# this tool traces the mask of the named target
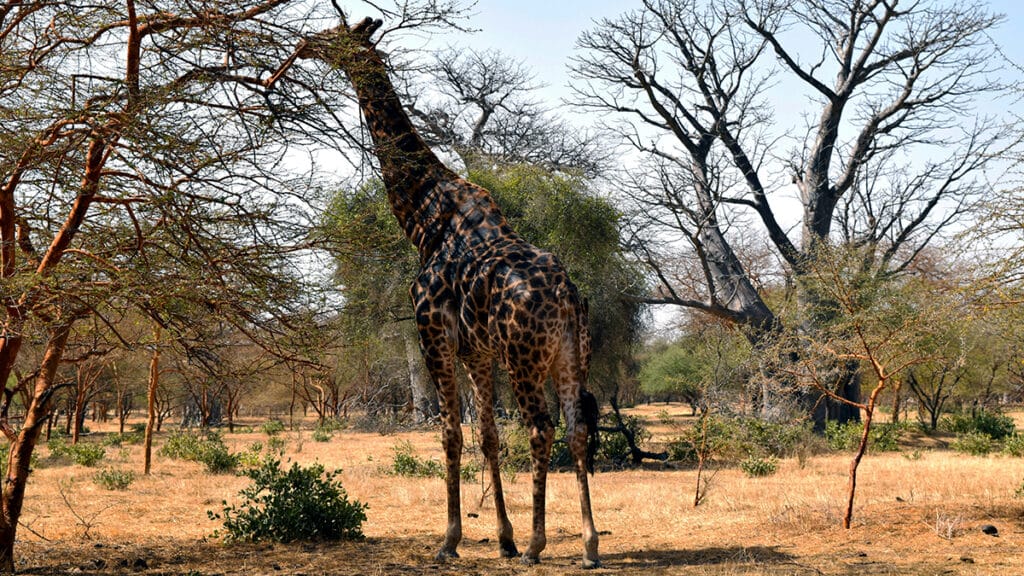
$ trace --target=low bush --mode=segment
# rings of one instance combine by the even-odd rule
[[[210,473],[227,473],[232,472],[239,466],[240,458],[237,454],[230,453],[220,434],[215,432],[210,432],[203,434],[196,434],[185,431],[179,431],[170,435],[163,445],[158,451],[158,455],[171,458],[198,462],[204,464]]]
[[[1020,457],[1024,456],[1024,435],[1015,432],[1011,435],[1004,438],[1002,451],[1005,455],[1016,457]]]
[[[975,432],[985,434],[994,440],[1001,440],[1015,433],[1015,425],[1011,417],[1005,415],[995,411],[984,410],[971,415],[966,413],[956,414],[944,417],[940,423],[942,429],[957,435]]]
[[[950,447],[956,451],[976,456],[984,456],[989,454],[995,450],[996,444],[995,440],[989,435],[983,432],[972,431],[956,435],[956,439],[951,443]]]
[[[112,447],[120,447],[125,444],[132,445],[138,445],[144,443],[144,433],[128,432],[124,433],[114,433],[106,435],[101,443],[105,446]]]
[[[810,423],[805,421],[783,422],[776,422],[768,421],[757,418],[741,418],[737,423],[735,434],[736,440],[743,452],[748,454],[778,458],[791,456],[801,451],[802,447],[810,442],[810,438],[813,434]]]
[[[277,419],[273,419],[265,422],[260,426],[260,430],[267,435],[272,437],[286,430],[286,428],[283,422]]]
[[[279,456],[283,456],[284,453],[288,445],[288,441],[286,438],[278,436],[271,436],[268,440],[266,446],[267,450]]]
[[[767,457],[767,458],[751,455],[740,463],[741,470],[749,477],[764,477],[773,475],[778,470],[778,460],[774,457]]]
[[[670,460],[691,464],[697,464],[701,451],[706,458],[717,458],[730,459],[741,453],[737,439],[740,434],[737,420],[713,415],[702,416],[707,421],[699,421],[693,426],[684,430],[681,434],[669,440],[667,447]]]
[[[858,447],[863,433],[863,422],[852,421],[841,424],[834,421],[827,421],[825,431],[825,436],[829,449],[836,451],[852,451]],[[899,450],[899,438],[905,428],[902,424],[881,423],[873,425],[869,431],[868,442],[868,451],[890,452]]]
[[[329,442],[333,437],[333,433],[329,430],[322,427],[318,427],[313,430],[311,437],[316,442]]]
[[[597,456],[598,460],[606,460],[618,465],[623,464],[631,455],[630,447],[626,436],[621,432],[611,432],[601,431],[599,435],[600,443]],[[643,423],[637,417],[623,415],[623,426],[632,433],[637,446],[642,447],[652,436]],[[613,416],[609,414],[604,416],[607,425],[617,425],[617,421],[614,421]]]
[[[134,480],[136,475],[131,471],[110,468],[106,468],[97,472],[93,475],[93,479],[96,484],[110,491],[120,491],[127,490]]]
[[[434,477],[445,478],[445,466],[438,461],[424,459],[417,456],[411,442],[403,441],[393,447],[393,460],[390,467],[383,471],[389,475],[408,477]]]
[[[76,444],[68,444],[64,438],[52,438],[47,444],[50,454],[50,459],[58,461],[69,461],[79,465],[90,467],[94,466],[105,457],[105,451],[104,447],[98,444],[83,442]]]
[[[222,536],[229,541],[272,541],[279,542],[359,539],[363,537],[361,527],[366,518],[366,505],[356,501],[350,501],[341,483],[337,478],[341,471],[328,472],[318,463],[304,468],[295,463],[287,470],[282,470],[278,459],[267,459],[260,467],[248,470],[244,473],[252,480],[251,484],[240,492],[244,502],[236,506],[224,501],[221,513],[207,512],[212,520],[223,520],[223,532],[215,532],[214,537]]]

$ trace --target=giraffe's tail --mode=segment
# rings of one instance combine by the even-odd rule
[[[586,465],[587,470],[590,474],[594,474],[594,462],[599,446],[599,437],[598,422],[600,413],[598,403],[596,397],[590,392],[585,389],[581,388],[580,395],[581,408],[588,438]]]

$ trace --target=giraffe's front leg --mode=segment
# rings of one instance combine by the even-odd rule
[[[461,415],[457,390],[447,390],[439,386],[439,395],[441,402],[442,440],[446,463],[447,515],[447,527],[443,544],[435,557],[440,561],[458,557],[457,548],[462,538],[460,484],[460,469],[463,440],[461,426]]]

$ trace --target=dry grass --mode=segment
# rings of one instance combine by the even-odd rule
[[[777,475],[749,480],[739,470],[725,469],[716,474],[704,505],[693,509],[694,470],[649,469],[597,473],[591,484],[605,567],[597,574],[1023,574],[1024,503],[1013,495],[1024,478],[1024,460],[1001,457],[976,458],[942,451],[925,451],[917,461],[898,454],[869,455],[862,464],[853,529],[839,528],[849,458],[835,455],[810,457],[802,468],[795,459],[782,461]],[[128,492],[109,492],[92,483],[94,469],[71,466],[41,467],[31,476],[17,551],[19,570],[26,573],[137,574],[561,574],[577,571],[580,554],[578,497],[572,473],[549,475],[548,546],[541,565],[533,568],[497,558],[491,500],[482,501],[480,484],[464,485],[464,539],[459,560],[440,566],[431,559],[444,528],[445,508],[443,480],[398,478],[381,474],[380,466],[390,464],[393,446],[408,439],[421,457],[441,459],[439,435],[433,431],[387,435],[344,431],[325,444],[290,433],[286,459],[344,469],[341,478],[351,497],[369,504],[365,542],[311,545],[225,545],[205,539],[218,525],[207,518],[207,510],[219,510],[222,499],[232,500],[248,480],[232,475],[209,475],[196,464],[156,458],[152,477],[141,476],[141,448],[111,449],[101,466],[120,466],[138,473]],[[530,519],[530,482],[525,473],[506,489],[510,512],[521,550],[526,544]],[[227,435],[228,444],[237,451],[266,436],[257,433]],[[639,411],[656,427],[661,405]],[[984,536],[978,527],[992,523],[1000,529],[999,537]],[[672,416],[689,415],[685,407],[669,406]],[[60,499],[60,485],[71,502],[70,508]],[[88,534],[76,515],[89,520]]]

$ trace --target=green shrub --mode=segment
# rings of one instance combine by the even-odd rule
[[[230,453],[220,434],[215,432],[208,432],[204,434],[196,434],[185,431],[177,431],[169,436],[162,447],[158,451],[159,455],[171,458],[198,462],[204,464],[210,473],[225,473],[232,472],[238,467],[240,460],[238,455]]]
[[[1015,430],[1015,425],[1011,417],[1005,415],[995,411],[980,411],[973,415],[963,413],[951,415],[942,419],[941,426],[946,431],[959,435],[973,432],[984,433],[994,440],[1000,440],[1013,434]]]
[[[95,466],[105,455],[105,450],[103,446],[97,444],[82,442],[75,444],[68,444],[64,438],[52,438],[47,444],[50,454],[50,459],[60,461],[70,461],[76,464],[89,467]]]
[[[767,458],[751,455],[740,463],[741,470],[749,477],[764,477],[772,475],[778,470],[778,462],[776,458],[771,456]]]
[[[269,436],[273,437],[282,432],[286,429],[284,424],[281,420],[273,419],[265,422],[259,427],[261,431]]]
[[[736,420],[712,415],[705,415],[706,421],[699,421],[692,427],[686,429],[678,436],[673,438],[668,442],[667,449],[671,460],[692,464],[697,464],[699,452],[703,451],[705,458],[714,457],[730,458],[736,456],[740,451],[737,437],[741,434]]]
[[[342,484],[336,479],[340,471],[328,472],[319,463],[304,468],[295,463],[286,471],[281,469],[279,460],[269,458],[260,467],[244,472],[253,482],[239,493],[244,499],[240,506],[228,505],[225,500],[221,514],[207,511],[211,519],[223,521],[224,538],[229,541],[274,541],[279,542],[358,539],[363,537],[361,527],[366,518],[366,505],[356,501],[349,501]]]
[[[125,444],[132,445],[138,445],[144,443],[144,433],[129,432],[125,433],[114,433],[106,435],[103,440],[102,445],[110,447],[120,447]]]
[[[321,429],[327,432],[332,433],[337,432],[346,428],[348,424],[344,421],[336,418],[326,418],[316,426],[317,429]]]
[[[1002,452],[1009,456],[1019,457],[1024,456],[1024,436],[1016,432],[1004,438]]]
[[[203,440],[200,435],[183,430],[179,430],[171,433],[157,452],[161,456],[176,459],[194,461],[198,460],[202,447]]]
[[[744,418],[738,421],[737,439],[741,447],[746,453],[776,457],[786,457],[795,454],[813,433],[809,422],[773,422],[755,418]]]
[[[476,459],[468,460],[464,457],[460,469],[460,478],[466,482],[472,482],[476,481],[483,468],[479,460]]]
[[[97,472],[93,475],[93,479],[96,484],[108,490],[114,491],[117,490],[127,490],[135,478],[135,472],[110,468],[106,468]]]
[[[697,449],[700,445],[699,437],[696,435],[685,434],[671,438],[666,445],[666,450],[668,454],[669,460],[691,464],[696,464],[698,461],[698,453]]]
[[[826,421],[825,436],[829,449],[836,451],[848,451],[855,450],[859,445],[863,432],[863,422],[851,421],[844,424],[839,424],[834,421]],[[898,424],[884,423],[873,425],[869,431],[868,446],[868,451],[899,451],[898,440],[905,426]]]
[[[435,477],[444,478],[446,474],[444,465],[436,461],[423,459],[417,456],[411,442],[403,441],[393,447],[394,456],[391,467],[385,470],[386,474],[395,476],[410,477]]]
[[[532,466],[531,451],[529,440],[529,434],[526,428],[519,424],[508,421],[503,424],[500,429],[501,443],[502,448],[500,469],[502,474],[508,477],[513,483],[518,473],[530,471]]]
[[[995,448],[996,443],[991,436],[983,432],[974,431],[957,435],[956,439],[951,443],[950,447],[956,451],[976,456],[984,456],[990,454]]]
[[[147,424],[145,423],[134,423],[129,426],[130,433],[135,434],[144,435],[146,430]]]
[[[313,430],[311,437],[316,442],[328,442],[333,438],[333,434],[329,429],[318,427]]]
[[[240,460],[237,454],[230,453],[227,447],[221,442],[220,443],[208,442],[205,446],[198,459],[200,463],[204,464],[208,472],[216,474],[234,472],[238,466]]]
[[[271,436],[268,440],[266,446],[267,451],[278,455],[279,457],[283,455],[288,445],[288,441],[286,438],[278,436]]]

